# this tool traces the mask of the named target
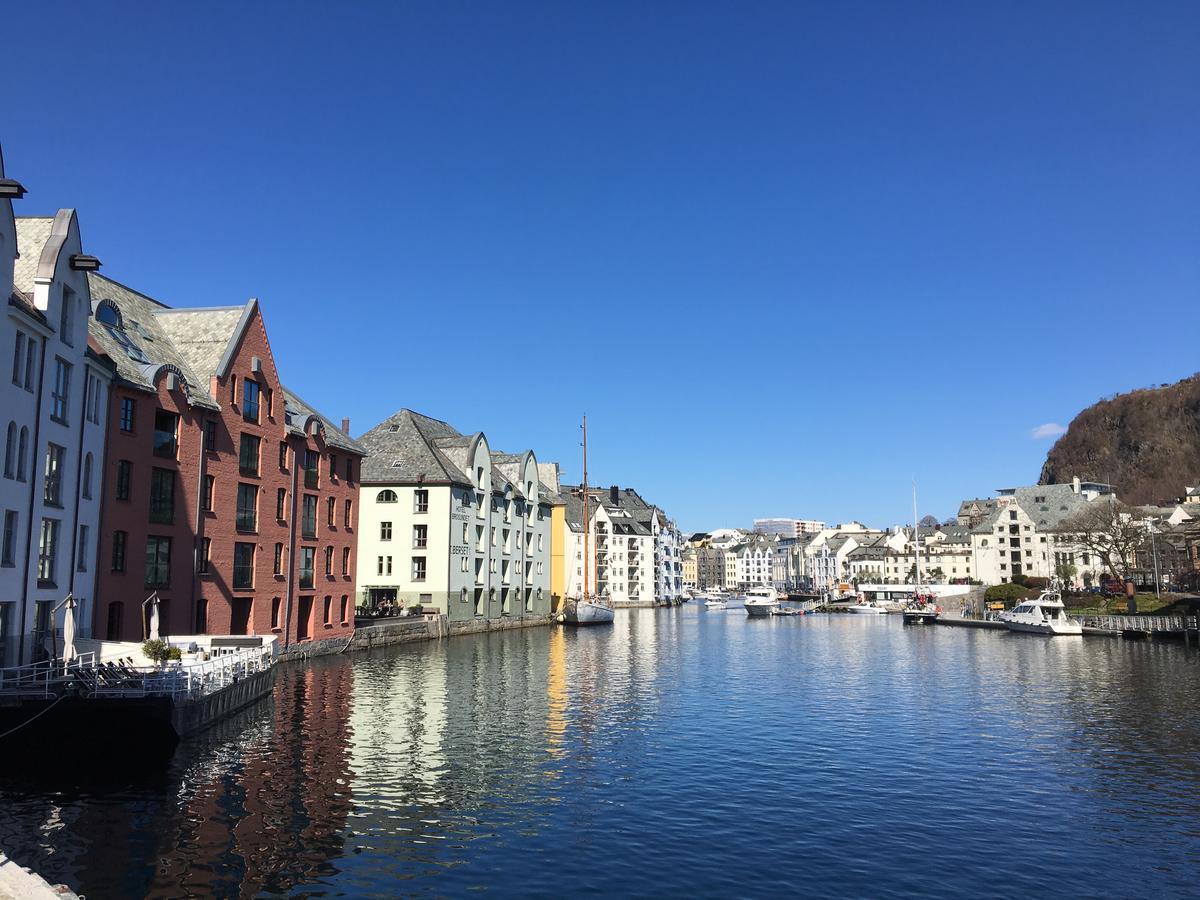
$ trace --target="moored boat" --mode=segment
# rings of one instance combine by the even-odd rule
[[[936,622],[941,612],[941,608],[936,604],[936,596],[917,592],[913,597],[903,608],[903,620],[905,624],[929,624]]]
[[[615,611],[613,607],[600,599],[595,597],[586,599],[568,599],[564,604],[562,612],[564,621],[569,624],[575,625],[610,624],[615,620]]]
[[[886,607],[872,600],[867,600],[861,597],[858,602],[847,608],[849,612],[858,614],[875,615],[879,615],[886,614],[888,611]]]
[[[1067,615],[1061,597],[1057,591],[1046,590],[1036,599],[1022,601],[1012,610],[1001,613],[998,618],[1012,631],[1051,635],[1082,635],[1082,624]]]
[[[766,617],[771,615],[773,610],[779,608],[779,601],[775,591],[768,587],[762,586],[749,589],[745,595],[744,606],[749,617]]]

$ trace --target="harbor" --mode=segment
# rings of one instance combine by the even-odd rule
[[[977,629],[904,626],[900,616],[811,615],[753,620],[738,608],[714,614],[693,601],[673,609],[619,610],[611,627],[511,629],[278,664],[271,696],[182,743],[170,763],[139,778],[51,785],[6,776],[0,783],[0,846],[19,863],[86,896],[312,894],[461,893],[482,887],[501,896],[620,890],[666,852],[677,864],[657,871],[656,894],[714,896],[792,893],[903,896],[926,892],[985,894],[1000,880],[1014,893],[1040,893],[1060,869],[1064,843],[1070,846],[1071,878],[1053,881],[1064,895],[1187,893],[1200,843],[1193,831],[1200,774],[1191,763],[1200,729],[1184,712],[1200,701],[1195,654],[1178,642],[1046,638]],[[913,836],[955,849],[956,866],[909,852]],[[798,845],[807,847],[803,866],[763,866]],[[596,867],[583,850],[603,846],[606,864]],[[1105,864],[1116,853],[1126,862],[1115,870]]]

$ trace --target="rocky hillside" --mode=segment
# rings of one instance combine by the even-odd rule
[[[1139,390],[1101,401],[1082,411],[1052,448],[1043,467],[1039,484],[1069,482],[1073,476],[1114,484],[1121,499],[1134,504],[1159,502],[1182,494],[1184,486],[1200,483],[1200,373],[1177,383],[1156,388]]]

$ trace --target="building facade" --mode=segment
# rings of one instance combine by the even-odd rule
[[[157,604],[161,634],[276,635],[281,646],[347,638],[353,631],[358,478],[364,452],[341,430],[285,388],[276,369],[259,303],[207,309],[175,309],[97,273],[90,278],[96,311],[91,324],[92,339],[116,368],[103,475],[104,506],[95,632],[108,640],[140,641],[146,637],[151,606]]]
[[[96,594],[97,551],[105,423],[112,369],[88,345],[88,323],[92,312],[87,273],[100,264],[82,251],[79,226],[74,210],[62,209],[53,217],[14,218],[11,201],[24,195],[19,183],[5,179],[0,158],[0,295],[6,300],[0,334],[6,364],[0,377],[0,426],[6,434],[0,492],[3,538],[0,548],[0,667],[24,664],[61,651],[62,607],[68,595],[75,600],[78,636],[88,638]]]
[[[464,436],[448,424],[404,409],[367,432],[359,441],[370,454],[364,468],[361,496],[362,518],[359,546],[360,568],[356,590],[360,607],[414,608],[446,615],[452,625],[474,621],[534,618],[549,616],[551,596],[551,496],[541,482],[534,452],[515,454],[493,452],[482,432]]]

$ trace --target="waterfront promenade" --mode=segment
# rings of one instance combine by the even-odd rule
[[[651,892],[661,896],[768,896],[786,893],[892,896],[993,893],[997,883],[1009,894],[1158,895],[1190,891],[1200,845],[1193,829],[1200,775],[1192,763],[1200,726],[1178,713],[1200,702],[1194,652],[1172,643],[1055,639],[978,629],[904,627],[897,616],[824,615],[750,621],[740,609],[716,613],[692,603],[677,609],[622,610],[611,629],[534,628],[470,635],[281,666],[273,698],[183,745],[167,770],[139,781],[61,789],[0,780],[0,846],[46,877],[90,896],[325,892],[371,897],[423,891],[451,895],[484,888],[502,895]],[[910,851],[915,838],[936,847],[955,847],[954,861]],[[1067,852],[1074,875],[1059,879]]]

